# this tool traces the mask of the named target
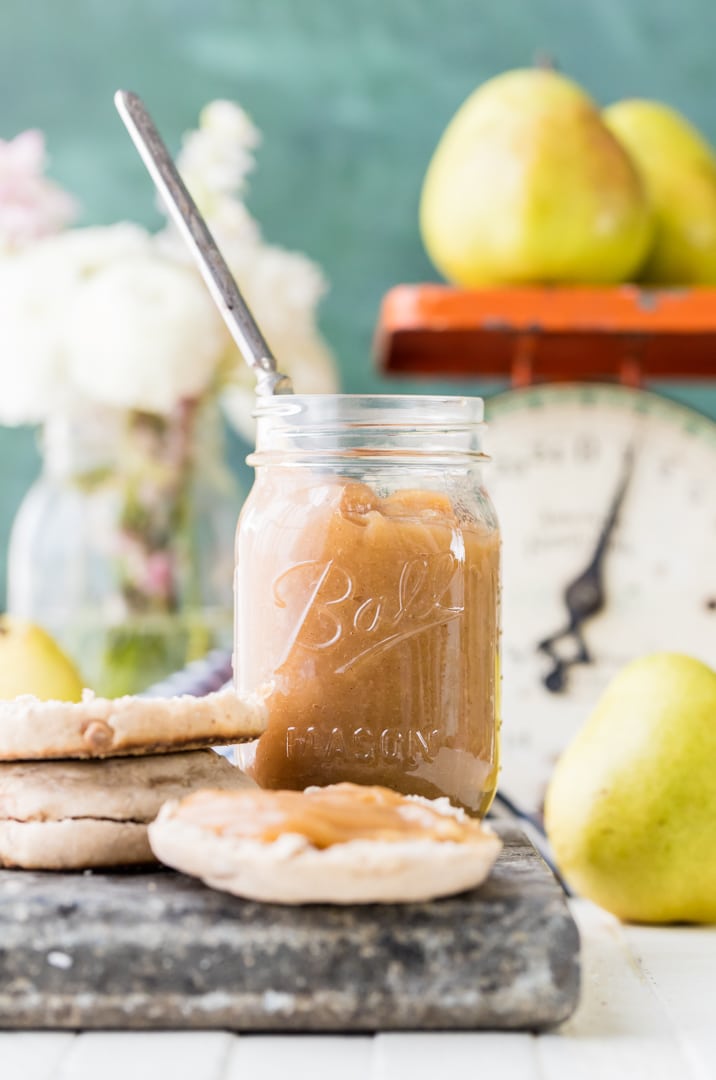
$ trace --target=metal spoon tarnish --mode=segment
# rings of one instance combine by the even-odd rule
[[[233,277],[207,225],[183,182],[167,149],[141,99],[131,91],[117,90],[114,99],[116,107],[169,213],[184,239],[225,322],[245,361],[255,372],[257,379],[256,394],[267,396],[293,393],[293,388],[289,377],[277,371],[276,361]]]

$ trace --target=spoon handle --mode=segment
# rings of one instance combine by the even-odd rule
[[[257,375],[257,393],[264,395],[293,392],[289,377],[277,372],[275,359],[235,281],[207,225],[185,185],[154,123],[140,98],[130,91],[118,90],[114,99],[116,107],[169,213],[186,243],[225,322],[244,359]]]

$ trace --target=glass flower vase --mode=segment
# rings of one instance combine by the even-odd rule
[[[223,429],[216,410],[189,400],[168,416],[133,411],[83,410],[51,418],[42,430],[43,469],[18,510],[12,529],[8,563],[8,609],[45,627],[76,662],[87,685],[105,697],[137,692],[217,646],[231,647],[233,535],[241,499],[236,485],[224,462]]]

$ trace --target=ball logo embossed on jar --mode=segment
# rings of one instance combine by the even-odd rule
[[[344,647],[334,669],[337,675],[417,634],[433,629],[461,615],[464,608],[449,594],[461,564],[451,551],[416,555],[406,560],[394,586],[379,596],[362,596],[359,581],[332,559],[322,562],[314,560],[297,563],[279,575],[273,584],[273,598],[279,608],[291,607],[295,596],[308,597],[291,643],[313,651],[326,651],[343,642]],[[354,631],[358,651],[350,652],[349,641]]]

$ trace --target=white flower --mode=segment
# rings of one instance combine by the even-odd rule
[[[223,101],[211,103],[201,114],[199,130],[186,137],[178,164],[238,284],[277,359],[279,368],[291,376],[297,393],[335,392],[339,387],[334,358],[318,330],[315,311],[328,286],[319,267],[306,256],[264,243],[259,227],[239,197],[246,188],[246,176],[254,168],[253,152],[260,137],[247,115],[236,105]],[[256,427],[251,415],[255,404],[255,379],[236,349],[232,348],[223,369],[230,380],[222,396],[225,413],[242,436],[252,442]],[[177,258],[189,258],[177,233],[169,226],[162,241]]]
[[[39,422],[79,395],[96,403],[161,412],[170,411],[181,398],[202,393],[213,379],[218,363],[227,348],[228,338],[221,319],[195,270],[162,254],[155,238],[140,227],[123,223],[111,227],[73,230],[39,242],[17,255],[0,260],[0,422],[7,424]]]
[[[43,239],[13,255],[0,258],[0,422],[9,425],[38,423],[52,413],[64,409],[75,393],[69,377],[65,336],[68,312],[78,292],[101,265],[121,255],[151,250],[151,236],[137,226],[120,224],[109,228],[79,229]]]
[[[226,410],[240,431],[251,439],[254,378],[239,355],[179,235],[169,225],[156,236],[135,225],[123,223],[108,227],[76,229],[42,239],[0,261],[0,422],[10,424],[39,422],[78,399],[110,407],[167,413],[182,400],[227,386]],[[319,268],[305,256],[266,244],[241,198],[260,136],[245,112],[231,102],[217,101],[202,112],[199,130],[187,136],[180,158],[183,173],[278,360],[279,367],[293,377],[297,392],[310,393],[337,389],[334,361],[317,328],[316,307],[327,286]],[[36,135],[12,151],[24,164],[18,174],[36,176],[42,162],[43,145]],[[0,192],[2,183],[2,150],[8,147],[0,143]]]
[[[17,258],[0,260],[0,422],[9,425],[41,422],[54,408],[62,408],[66,392],[62,353],[55,325],[63,316],[64,293],[46,288],[41,279],[34,275],[30,266],[14,266]]]
[[[267,245],[239,232],[232,234],[210,217],[209,223],[233,275],[275,356],[280,370],[290,375],[297,393],[330,393],[338,390],[338,377],[334,359],[316,324],[316,308],[327,287],[323,274],[315,263],[302,254]],[[255,377],[232,342],[221,368],[229,383],[221,396],[227,419],[249,443],[255,439],[255,425],[252,414],[255,404]],[[192,265],[181,238],[169,228],[160,238],[161,249]]]
[[[32,263],[37,272],[53,275],[54,280],[61,280],[73,288],[99,269],[122,257],[152,252],[155,238],[140,226],[127,222],[121,222],[108,226],[76,228],[45,239],[23,252],[19,257]]]
[[[207,390],[214,377],[219,359],[227,348],[227,334],[219,315],[200,278],[193,270],[155,252],[116,260],[92,276],[76,294],[68,312],[64,340],[68,368],[73,384],[84,396],[104,404],[166,414],[182,399],[197,397]]]
[[[200,115],[199,128],[185,136],[178,159],[178,165],[186,184],[204,214],[211,214],[215,203],[223,197],[236,197],[245,191],[247,174],[255,167],[254,149],[260,144],[260,134],[246,112],[237,105],[229,101],[217,100],[206,106]]]
[[[73,199],[59,187],[43,175],[46,164],[44,138],[39,131],[29,130],[8,141],[0,140],[0,251],[14,251],[41,237],[61,229],[76,213],[76,205]]]
[[[314,325],[316,306],[326,290],[326,282],[318,266],[302,254],[288,251],[278,247],[261,245],[233,250],[229,248],[226,253],[227,260],[250,305],[261,311],[261,319],[267,336],[274,330],[282,332],[287,327],[300,333],[306,327]]]
[[[229,199],[223,199],[216,203],[213,215],[204,215],[211,232],[221,252],[226,256],[227,251],[260,244],[260,228],[243,204]],[[172,222],[156,236],[157,246],[166,256],[192,266],[196,265],[183,238]]]
[[[296,393],[329,393],[338,391],[338,378],[334,359],[316,325],[315,308],[326,287],[324,278],[317,266],[303,255],[278,248],[261,246],[227,252],[232,271],[277,359],[279,370],[291,376]],[[233,358],[233,378],[221,398],[227,416],[235,428],[247,441],[252,442],[255,435],[255,425],[251,414],[255,406],[254,377],[236,352]]]

